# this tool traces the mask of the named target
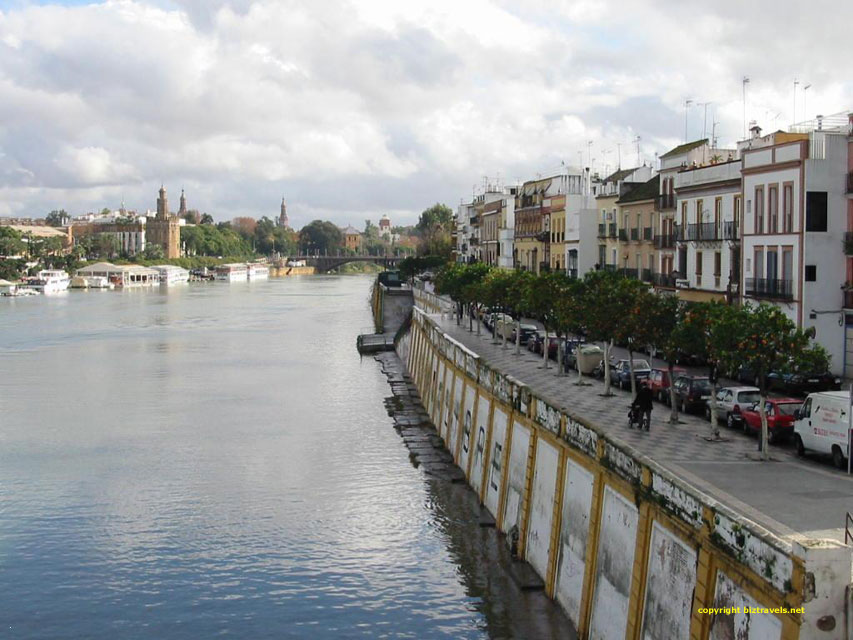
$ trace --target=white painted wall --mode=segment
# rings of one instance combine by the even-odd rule
[[[576,627],[580,620],[582,591],[586,567],[586,555],[589,536],[590,519],[594,481],[593,475],[583,467],[569,460],[565,472],[560,536],[558,546],[556,589],[556,597]]]
[[[460,445],[458,464],[463,470],[467,470],[468,462],[473,444],[473,432],[474,430],[473,417],[476,394],[475,390],[472,386],[468,386],[466,392],[464,404],[460,412],[461,420],[461,447]]]
[[[590,640],[609,640],[626,637],[626,630],[635,550],[638,516],[637,507],[611,488],[606,486],[604,495],[596,565],[596,577],[592,616],[590,626]]]
[[[478,401],[475,430],[473,436],[473,458],[471,462],[471,473],[469,481],[478,496],[480,496],[482,485],[482,475],[488,437],[489,426],[489,417],[490,403],[488,397],[482,396]]]
[[[559,452],[555,446],[540,438],[537,442],[531,494],[531,511],[528,523],[525,554],[528,561],[541,576],[547,576],[548,562],[550,551],[550,537],[553,518]]]
[[[499,504],[504,462],[503,458],[506,446],[507,416],[504,410],[497,406],[495,406],[492,427],[492,438],[486,491],[484,504],[493,517],[497,518]]]
[[[446,444],[456,462],[456,445],[458,441],[458,435],[460,422],[462,418],[462,409],[463,401],[462,394],[463,390],[462,388],[463,384],[462,379],[458,376],[454,376],[454,380],[452,402],[446,411],[447,415],[446,421],[447,427],[447,433]]]
[[[697,555],[695,550],[689,547],[659,523],[654,521],[648,559],[648,566],[642,628],[642,636],[644,640],[688,640],[690,636],[690,626],[692,614],[693,594],[696,578]]]
[[[742,609],[746,606],[752,608],[762,606],[745,592],[732,580],[725,573],[718,571],[716,575],[716,586],[713,608],[740,608],[740,613],[713,617],[709,636],[709,640],[729,640],[733,638],[745,640],[775,640],[781,637],[782,626],[781,621],[772,614],[756,613],[745,614]]]
[[[516,525],[521,530],[521,524],[520,520],[522,500],[524,494],[528,453],[530,440],[530,431],[518,421],[514,421],[512,431],[509,462],[509,475],[503,517],[501,525],[501,530],[506,533]]]

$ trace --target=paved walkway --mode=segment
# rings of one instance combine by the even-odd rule
[[[448,334],[465,345],[491,366],[515,377],[529,386],[538,395],[555,406],[568,408],[575,414],[592,422],[678,474],[718,500],[738,510],[782,537],[797,533],[843,540],[845,513],[853,510],[853,479],[829,465],[826,459],[798,459],[790,446],[771,446],[771,462],[749,459],[758,453],[756,439],[720,426],[723,442],[709,442],[710,425],[702,416],[680,415],[681,425],[668,425],[669,407],[656,403],[652,416],[651,430],[647,433],[627,428],[627,413],[631,400],[631,393],[613,389],[614,397],[602,398],[604,383],[593,379],[591,386],[576,387],[577,373],[557,376],[556,362],[549,361],[550,369],[542,369],[542,355],[536,356],[523,348],[518,356],[513,345],[492,344],[492,336],[483,329],[480,336],[451,320],[433,316]]]

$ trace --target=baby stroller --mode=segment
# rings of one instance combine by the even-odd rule
[[[639,407],[634,404],[629,406],[628,419],[628,428],[635,428],[648,431],[650,426],[647,418],[647,414],[644,414]]]

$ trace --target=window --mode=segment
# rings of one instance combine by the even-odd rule
[[[696,252],[696,274],[701,281],[702,272],[703,260],[703,252]]]
[[[714,221],[717,228],[720,226],[722,219],[722,206],[723,202],[721,197],[717,197],[715,200]]]
[[[810,282],[815,282],[817,279],[816,275],[817,273],[817,269],[816,265],[805,265],[805,281]]]
[[[789,281],[793,279],[793,247],[782,247],[782,263],[781,268],[782,280]]]
[[[827,192],[808,192],[806,200],[806,231],[815,232],[823,232],[827,231]]]
[[[701,224],[703,220],[702,221],[703,207],[703,200],[699,199],[696,203],[695,210],[695,221],[697,224]]]
[[[793,232],[793,186],[790,182],[783,185],[783,232],[788,233]]]
[[[686,202],[682,202],[681,213],[681,221],[682,229],[686,228],[687,220],[687,215],[688,203]]]
[[[721,274],[721,252],[717,251],[714,255],[714,275],[718,278]]]
[[[755,278],[760,279],[764,277],[764,251],[763,247],[759,248],[755,248],[754,253],[754,264]]]
[[[778,185],[770,185],[768,189],[768,213],[769,233],[778,233]]]
[[[764,188],[763,187],[756,187],[755,192],[755,218],[754,233],[759,234],[764,233]]]

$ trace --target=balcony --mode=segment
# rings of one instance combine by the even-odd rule
[[[846,255],[853,255],[853,232],[845,232],[844,239],[844,251]]]
[[[635,268],[624,268],[621,270],[623,275],[627,278],[638,279],[638,270]]]
[[[479,214],[474,216],[469,217],[469,224],[474,225],[478,225],[480,220]]]
[[[786,280],[759,278],[746,278],[745,295],[756,298],[765,298],[785,300],[793,300],[793,280]]]
[[[653,236],[653,232],[652,227],[645,227],[644,229],[643,227],[643,232],[642,236],[644,241],[652,241]]]
[[[598,238],[602,238],[606,237],[606,229],[607,225],[605,224],[599,224],[598,227]]]
[[[567,270],[567,274],[569,278],[576,279],[578,276],[578,270],[575,268],[568,268]]]
[[[728,221],[723,223],[723,239],[728,240],[740,240],[740,230],[737,224],[733,221]]]
[[[659,211],[668,210],[674,210],[676,207],[674,194],[663,194],[657,196],[657,208]]]
[[[654,274],[651,269],[642,269],[641,275],[641,279],[643,282],[652,283]]]
[[[617,236],[617,225],[614,223],[612,223],[608,225],[608,237],[611,238],[616,238]]]
[[[841,292],[843,297],[842,302],[842,308],[847,309],[853,309],[853,291],[849,290],[845,290]]]
[[[624,229],[619,229],[618,232],[618,239],[623,242],[627,242],[628,240],[627,231]]]
[[[636,242],[639,241],[639,229],[637,228],[634,228],[630,229],[630,238],[632,242]]]
[[[677,224],[673,226],[675,239],[676,242],[686,242],[686,231],[683,225]]]
[[[675,275],[671,274],[654,273],[652,276],[652,281],[655,286],[664,288],[668,288],[675,289],[675,282],[676,278]]]
[[[654,245],[656,249],[668,249],[674,248],[675,244],[675,234],[665,234],[661,235],[654,235]]]
[[[602,270],[607,271],[615,272],[617,269],[616,265],[610,264],[606,264],[602,265]]]
[[[721,239],[720,228],[718,224],[711,222],[713,223],[689,224],[687,230],[687,239],[690,241],[718,241]]]

